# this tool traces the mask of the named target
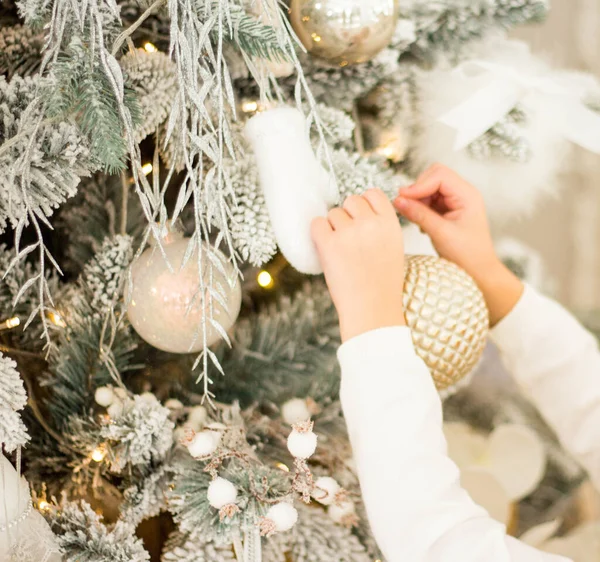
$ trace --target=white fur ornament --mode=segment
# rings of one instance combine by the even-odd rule
[[[531,212],[541,196],[554,194],[558,189],[557,176],[563,167],[570,145],[561,132],[558,121],[563,119],[553,108],[548,96],[536,95],[535,91],[518,99],[514,99],[512,81],[483,71],[480,76],[465,78],[464,74],[446,65],[433,70],[418,73],[416,77],[421,110],[421,134],[416,140],[415,151],[416,157],[422,168],[434,162],[440,162],[452,168],[482,191],[492,221],[500,222]],[[532,155],[527,162],[521,163],[494,156],[480,160],[475,159],[465,147],[457,151],[457,130],[440,121],[482,89],[490,87],[501,97],[503,91],[507,93],[501,113],[505,117],[518,103],[525,109],[527,121],[522,127],[522,135],[529,144]],[[484,62],[510,68],[516,78],[531,81],[546,79],[551,75],[548,65],[536,57],[521,43],[504,39],[493,38],[474,47],[472,63]],[[484,115],[495,110],[482,93],[481,110]],[[469,119],[463,119],[463,125],[469,129]]]
[[[313,422],[308,421],[295,424],[293,430],[288,437],[287,443],[288,449],[294,458],[303,459],[307,459],[315,453],[317,445],[317,436],[312,430]]]
[[[338,202],[339,193],[332,176],[324,170],[313,152],[305,119],[300,111],[291,107],[280,107],[259,113],[250,119],[245,126],[245,133],[254,150],[261,184],[274,233],[280,250],[293,267],[305,274],[320,274],[322,270],[316,250],[311,237],[310,224],[315,217],[327,215],[330,206]]]

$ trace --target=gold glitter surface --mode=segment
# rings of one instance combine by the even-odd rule
[[[479,361],[484,349],[489,328],[489,317],[483,296],[471,277],[459,267],[448,261],[435,256],[407,256],[403,302],[406,320],[412,332],[412,338],[417,353],[424,361],[430,370],[437,389],[442,390],[454,385],[469,373]]]

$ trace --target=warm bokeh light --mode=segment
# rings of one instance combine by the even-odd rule
[[[8,318],[8,319],[1,323],[0,324],[0,330],[5,329],[11,329],[16,327],[20,325],[20,321],[19,317],[14,317]]]
[[[283,463],[279,462],[278,461],[275,465],[277,468],[285,472],[288,472],[289,474],[290,470],[289,467]]]
[[[47,317],[54,325],[62,328],[66,327],[66,323],[60,314],[56,311],[50,311],[48,312],[47,313]]]
[[[144,46],[144,49],[149,53],[153,53],[157,51],[157,50],[156,46],[149,42],[146,42]]]
[[[106,454],[104,447],[97,447],[92,453],[91,457],[93,461],[98,462],[100,462],[105,458]]]
[[[274,285],[274,281],[272,276],[268,271],[264,270],[259,273],[257,277],[257,281],[260,286],[264,288],[270,288]]]
[[[50,504],[46,501],[44,500],[40,500],[38,504],[38,509],[41,511],[46,511],[50,508]]]
[[[242,103],[242,111],[246,113],[250,113],[258,110],[258,103],[255,101],[246,101]]]
[[[152,172],[153,168],[152,164],[151,163],[147,163],[142,166],[142,171],[146,176],[150,174]]]

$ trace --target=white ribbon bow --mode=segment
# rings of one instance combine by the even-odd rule
[[[454,148],[458,151],[463,149],[499,122],[519,103],[527,99],[530,105],[534,105],[536,100],[541,101],[548,107],[552,114],[548,117],[565,138],[593,152],[600,154],[600,114],[593,111],[584,104],[578,95],[556,80],[549,77],[531,77],[523,75],[511,67],[487,61],[471,60],[461,64],[453,71],[466,80],[475,80],[479,83],[482,75],[487,77],[487,83],[468,98],[437,119],[457,131]]]

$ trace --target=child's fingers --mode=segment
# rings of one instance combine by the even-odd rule
[[[394,210],[389,198],[385,195],[381,189],[376,188],[367,190],[363,195],[363,198],[367,200],[371,207],[377,214],[386,216],[395,216]]]
[[[372,208],[368,202],[365,198],[358,195],[350,195],[344,202],[343,207],[346,212],[353,218],[357,218],[367,216],[373,212]]]
[[[327,217],[329,222],[331,226],[334,230],[339,230],[350,225],[352,221],[352,219],[348,213],[341,208],[337,207],[330,210]]]
[[[412,222],[418,225],[422,230],[433,238],[444,228],[445,222],[444,218],[431,209],[426,205],[419,201],[415,201],[402,197],[398,197],[394,203],[397,210],[405,217]]]
[[[333,230],[327,218],[323,217],[316,217],[311,223],[311,236],[313,240],[317,247],[319,247],[333,234]]]

